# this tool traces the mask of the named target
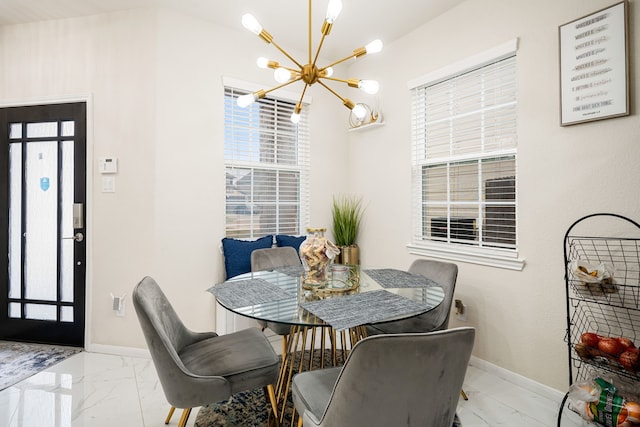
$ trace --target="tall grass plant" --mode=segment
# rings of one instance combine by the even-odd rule
[[[359,231],[362,219],[363,211],[361,198],[350,195],[341,195],[333,197],[332,207],[333,233],[336,245],[341,246],[349,246],[355,244]]]

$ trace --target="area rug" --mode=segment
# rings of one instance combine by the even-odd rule
[[[7,388],[67,358],[72,355],[82,351],[82,348],[25,343],[6,341],[0,341],[0,390]]]
[[[195,423],[195,427],[268,427],[268,414],[269,406],[267,403],[262,389],[256,389],[252,391],[237,393],[228,400],[204,406],[199,410]],[[462,424],[456,414],[452,427],[462,427]],[[286,419],[283,425],[290,426],[290,418]]]
[[[195,421],[195,427],[269,427],[268,417],[270,406],[267,402],[262,387],[254,390],[235,394],[227,400],[206,405],[200,408]],[[456,414],[452,427],[462,427],[462,424]],[[320,367],[320,355],[317,351],[314,360],[314,366]],[[290,418],[288,410],[283,425],[288,426],[291,424]],[[289,393],[287,406],[293,406]],[[327,352],[325,362],[329,360],[329,355]],[[306,351],[305,359],[308,360],[308,351]]]

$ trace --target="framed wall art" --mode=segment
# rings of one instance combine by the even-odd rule
[[[597,120],[629,115],[628,54],[627,15],[628,4],[625,0],[611,6],[570,22],[559,27],[560,81],[560,125],[564,126]]]

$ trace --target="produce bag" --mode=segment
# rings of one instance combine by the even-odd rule
[[[591,381],[586,381],[575,383],[570,387],[569,394],[569,408],[580,415],[584,419],[596,423],[605,427],[640,427],[640,404],[636,400],[632,400],[622,395],[614,385],[598,377]]]
[[[617,291],[614,282],[615,269],[614,268],[603,263],[596,264],[592,264],[586,261],[578,259],[571,262],[570,269],[573,273],[575,278],[581,282],[591,291],[600,293],[602,292],[609,293]]]

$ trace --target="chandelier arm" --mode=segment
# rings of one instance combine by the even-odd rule
[[[296,75],[300,75],[301,74],[301,70],[300,69],[296,69],[280,65],[276,68],[282,68],[287,70],[291,72]]]
[[[323,33],[322,37],[320,41],[316,52],[315,57],[313,61],[313,66],[315,66],[319,56],[319,54],[323,45],[324,41],[326,37],[326,34]]]
[[[276,86],[263,92],[263,96],[262,97],[268,93],[289,85],[302,79],[302,77],[298,77],[294,79]]]
[[[320,80],[318,80],[317,83],[318,83],[324,87],[330,92],[340,99],[346,106],[346,102],[349,101],[348,99],[344,98],[331,88]]]
[[[280,46],[275,42],[271,40],[271,44],[275,47],[288,58],[294,63],[301,69],[303,68],[303,65],[301,64],[296,60]]]
[[[352,53],[351,55],[345,57],[326,66],[320,69],[320,71],[323,71],[329,68],[346,61],[353,58],[357,58],[357,56],[356,55]]]
[[[309,0],[308,3],[308,63],[311,63],[312,51],[312,0]]]
[[[356,79],[340,79],[342,78],[324,76],[322,78],[326,79],[340,82],[345,83],[349,86],[351,87],[358,88],[359,86],[359,81]]]
[[[299,100],[298,105],[302,105],[302,102],[306,91],[309,86],[310,85],[305,83],[305,85],[302,92]]]

